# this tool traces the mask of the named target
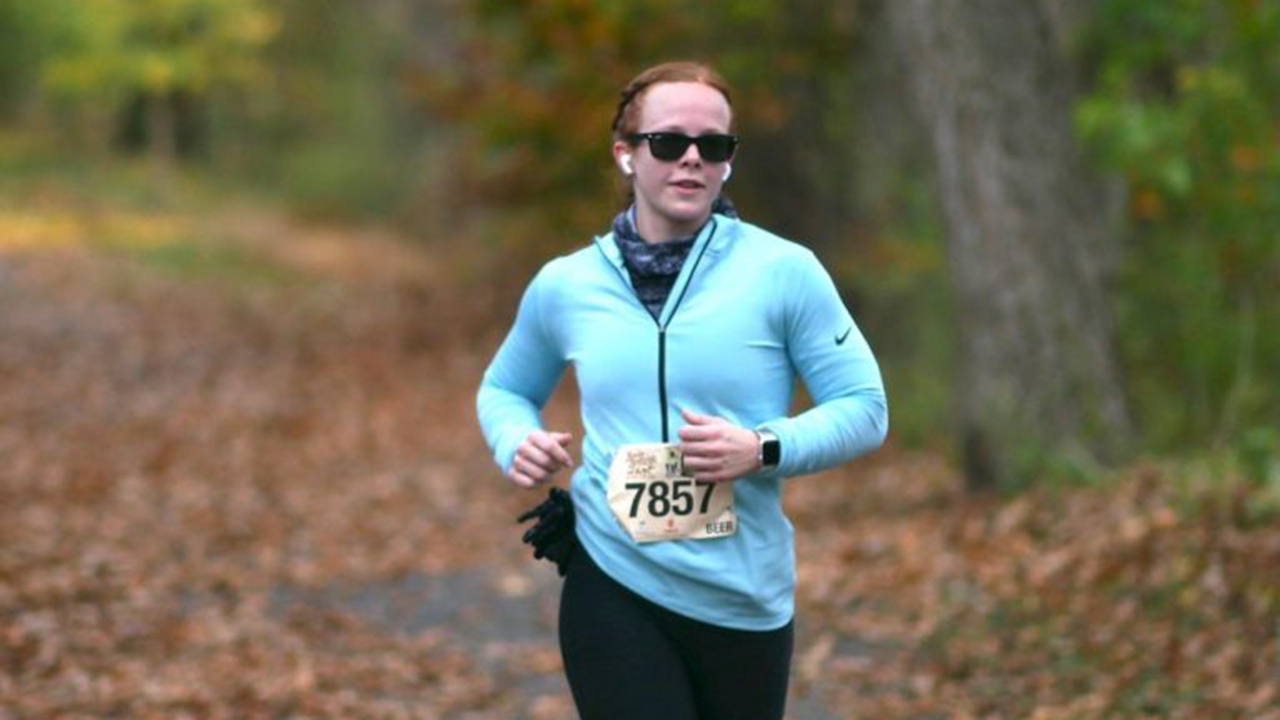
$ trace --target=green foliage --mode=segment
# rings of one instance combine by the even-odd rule
[[[384,153],[338,142],[300,144],[280,160],[278,171],[280,189],[293,205],[306,214],[319,217],[355,217],[384,215],[391,211],[398,198],[393,189],[402,179],[397,166],[392,165],[389,157]]]
[[[64,150],[103,156],[122,145],[151,148],[156,159],[168,161],[197,133],[215,96],[261,89],[269,76],[261,55],[278,31],[280,16],[261,0],[8,0],[0,12],[0,35],[14,33],[20,40],[0,53],[19,62],[16,68],[0,74],[0,107],[9,107],[6,119],[35,134],[56,135]]]
[[[1109,0],[1102,5],[1085,45],[1098,64],[1095,90],[1078,107],[1077,124],[1083,138],[1105,167],[1121,172],[1128,182],[1133,240],[1121,281],[1120,328],[1135,399],[1152,444],[1163,449],[1181,449],[1203,443],[1237,444],[1253,429],[1280,425],[1280,334],[1280,205],[1280,4],[1244,0]]]
[[[349,217],[393,214],[416,199],[408,159],[415,157],[422,127],[406,122],[404,94],[394,81],[407,70],[414,29],[385,5],[373,11],[364,2],[279,0],[6,0],[0,3],[0,39],[15,41],[0,43],[0,115],[28,135],[48,139],[63,152],[105,160],[124,150],[149,149],[153,156],[171,165],[175,159],[203,164],[225,178],[283,198],[308,213]]]
[[[934,443],[954,425],[950,412],[955,375],[951,371],[953,356],[953,318],[943,250],[943,229],[933,207],[929,186],[919,168],[905,167],[882,178],[864,201],[870,225],[878,230],[874,237],[863,241],[855,252],[824,252],[823,260],[832,273],[857,291],[847,299],[879,359],[889,398],[894,439],[912,448]]]
[[[135,91],[158,95],[180,90],[202,91],[218,83],[245,84],[260,80],[264,73],[257,56],[278,30],[278,19],[261,0],[49,0],[41,4],[50,23],[56,49],[44,67],[44,81],[51,90],[75,97],[106,95]]]
[[[396,127],[400,98],[394,81],[403,69],[405,47],[410,41],[407,30],[355,3],[282,0],[275,5],[286,21],[274,43],[266,49],[265,60],[273,68],[271,93],[253,97],[259,107],[254,117],[252,143],[241,164],[269,192],[277,192],[292,206],[315,216],[361,218],[392,215],[409,200],[411,169],[406,157],[417,138],[413,129]]]
[[[26,3],[0,2],[0,120],[14,114],[18,101],[35,80],[31,68],[38,63],[39,46],[33,39],[33,22],[30,9]]]

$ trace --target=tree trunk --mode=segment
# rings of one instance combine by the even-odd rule
[[[893,37],[903,55],[912,94],[935,153],[938,191],[947,228],[947,253],[958,317],[958,408],[961,444],[968,483],[972,489],[1022,484],[1054,461],[1091,462],[1113,458],[1128,444],[1130,425],[1115,349],[1104,284],[1118,243],[1115,204],[1103,183],[1087,171],[1072,131],[1073,73],[1065,48],[1069,15],[1051,0],[888,0],[886,10]]]

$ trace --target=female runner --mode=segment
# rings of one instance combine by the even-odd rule
[[[794,569],[792,528],[781,508],[784,479],[829,468],[880,446],[887,431],[887,404],[877,363],[824,268],[809,250],[737,218],[720,196],[739,140],[732,133],[731,93],[721,76],[703,64],[679,62],[650,67],[625,87],[613,124],[612,159],[630,186],[632,203],[613,220],[612,229],[583,248],[545,264],[522,297],[515,323],[484,375],[477,401],[480,424],[498,464],[517,487],[536,488],[572,464],[569,433],[543,428],[539,414],[568,362],[575,367],[585,436],[570,486],[577,548],[568,559],[558,630],[566,675],[582,719],[777,720],[783,717],[792,650]],[[797,375],[816,405],[794,417],[788,414]]]

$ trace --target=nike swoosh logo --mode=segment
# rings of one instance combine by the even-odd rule
[[[842,345],[849,336],[853,328],[852,329],[852,325],[844,334],[836,337],[835,339],[835,343],[837,346]]]

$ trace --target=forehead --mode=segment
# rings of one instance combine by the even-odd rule
[[[648,89],[644,96],[639,125],[643,131],[668,130],[682,130],[688,132],[715,130],[723,132],[729,129],[731,117],[730,107],[722,93],[713,87],[702,83],[690,82],[671,82],[657,84]]]

